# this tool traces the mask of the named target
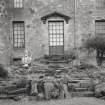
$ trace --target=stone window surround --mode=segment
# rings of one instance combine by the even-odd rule
[[[55,12],[48,14],[42,17],[41,18],[41,19],[45,25],[47,20],[48,19],[52,17],[61,17],[62,18],[66,21],[67,25],[70,19],[70,17],[61,13],[59,13],[55,11]]]

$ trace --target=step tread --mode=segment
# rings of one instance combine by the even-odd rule
[[[74,98],[74,96],[81,97],[93,97],[94,96],[94,92],[90,91],[87,91],[83,92],[72,92],[71,94]]]
[[[48,61],[48,63],[67,63],[69,61],[64,60],[62,61]]]
[[[74,89],[81,92],[82,91],[87,91],[89,89],[87,88],[76,88]]]
[[[92,91],[85,91],[81,92],[77,91],[79,92],[71,92],[74,93],[95,93]]]

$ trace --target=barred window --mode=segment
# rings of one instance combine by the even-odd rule
[[[24,23],[23,21],[19,21],[18,23],[18,21],[14,21],[13,24],[13,44],[14,48],[24,48],[25,46],[25,36]]]
[[[102,9],[100,8],[105,8],[105,0],[96,0],[96,7]]]
[[[102,20],[97,20],[96,23],[96,27],[95,25],[96,29],[96,35],[105,35],[105,19],[104,21]]]
[[[23,0],[14,0],[14,8],[22,8],[23,6]]]
[[[63,40],[64,32],[64,22],[62,21],[50,21],[48,22],[49,32],[49,39],[50,43],[49,41],[50,45],[51,46],[63,46],[63,44],[64,38]]]

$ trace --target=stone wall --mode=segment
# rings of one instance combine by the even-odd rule
[[[74,4],[73,0],[40,0],[24,0],[24,8],[22,9],[13,9],[14,13],[14,15],[13,20],[20,21],[20,20],[25,21],[25,37],[26,43],[25,41],[26,49],[28,49],[30,51],[33,57],[33,58],[37,58],[42,56],[46,54],[49,54],[48,31],[48,24],[43,24],[42,20],[41,22],[41,17],[45,16],[46,15],[54,12],[55,11],[59,12],[60,13],[64,14],[70,17],[71,18],[68,24],[65,23],[65,35],[64,39],[65,43],[64,49],[65,47],[65,51],[69,49],[74,47]],[[16,50],[14,50],[13,53],[14,56],[21,56],[23,51],[24,54],[24,50],[20,49]],[[18,51],[18,55],[17,53]]]
[[[33,57],[33,59],[38,58],[46,54],[49,54],[48,32],[48,24],[43,24],[43,23],[40,18],[55,11],[66,15],[70,17],[70,20],[68,24],[65,23],[64,28],[65,28],[64,43],[64,48],[65,52],[74,48],[74,47],[81,48],[81,47],[86,39],[94,35],[95,35],[95,19],[101,18],[103,17],[104,19],[104,11],[101,10],[101,12],[96,11],[95,4],[95,0],[76,0],[76,2],[73,1],[75,0],[24,0],[24,8],[20,9],[14,9],[13,4],[13,0],[1,0],[0,3],[0,10],[1,8],[0,17],[0,41],[1,39],[0,44],[0,50],[2,53],[0,54],[1,58],[6,59],[3,61],[11,61],[9,60],[15,57],[22,57],[24,53],[24,50],[27,49],[29,50]],[[24,21],[25,23],[25,49],[13,49],[13,32],[12,21]],[[79,55],[82,56],[83,56],[82,50],[78,50]],[[4,53],[6,56],[3,57]],[[75,4],[75,9],[74,6],[74,2]],[[5,2],[5,3],[2,2],[6,1]]]
[[[8,9],[7,4],[8,0],[0,0],[0,62],[1,64],[5,64],[5,65],[10,63],[10,45],[11,47],[10,42],[10,35],[9,32],[10,34],[9,22],[10,24],[9,19],[7,15],[7,7]]]

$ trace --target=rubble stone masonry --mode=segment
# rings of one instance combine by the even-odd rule
[[[100,11],[96,9],[96,4],[95,0],[48,0],[23,0],[24,2],[24,7],[22,8],[14,8],[13,4],[13,0],[0,0],[0,63],[9,64],[10,64],[10,61],[14,58],[22,57],[24,53],[25,49],[28,49],[30,52],[33,58],[33,59],[38,58],[46,54],[47,56],[49,53],[49,44],[48,27],[48,23],[44,24],[42,20],[41,22],[41,17],[46,16],[44,15],[50,14],[56,11],[57,12],[65,15],[70,17],[70,19],[68,23],[64,22],[64,51],[72,50],[74,47],[78,48],[82,47],[83,42],[88,38],[94,35],[95,35],[95,21],[96,19],[105,18],[104,10],[100,10]],[[25,48],[13,48],[13,29],[12,22],[15,21],[24,21],[25,23]]]

